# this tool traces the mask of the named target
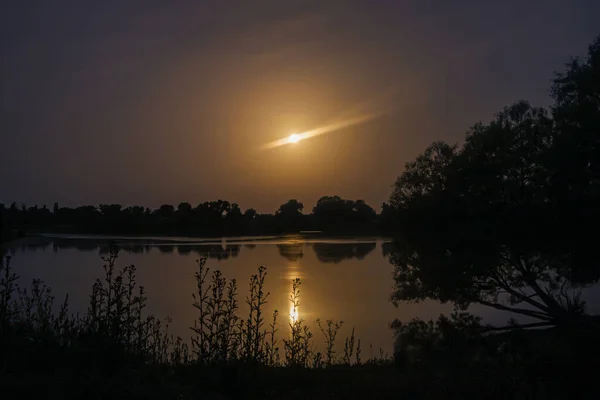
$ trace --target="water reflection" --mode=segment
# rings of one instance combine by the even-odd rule
[[[98,251],[98,243],[88,242],[82,241],[75,244],[68,240],[63,240],[59,239],[53,241],[52,244],[53,250],[55,253],[61,250],[73,248],[77,249],[79,251],[83,252]]]
[[[28,251],[30,251],[34,252],[40,250],[40,251],[44,251],[49,247],[50,243],[48,242],[44,243],[39,243],[35,244],[28,243],[24,244]]]
[[[294,262],[300,260],[303,256],[303,242],[291,242],[278,244],[276,245],[278,249],[280,255],[290,261]]]
[[[169,238],[154,238],[148,241],[125,239],[116,241],[122,250],[118,264],[119,268],[129,264],[138,265],[138,283],[145,286],[148,294],[148,312],[160,317],[170,316],[173,320],[172,334],[189,338],[189,328],[197,317],[196,310],[190,306],[192,293],[198,291],[193,275],[198,270],[194,258],[206,257],[212,260],[207,263],[212,271],[219,269],[227,279],[237,279],[239,291],[240,317],[248,316],[248,308],[244,300],[247,295],[248,279],[261,264],[267,267],[265,290],[271,294],[265,310],[265,316],[271,316],[275,309],[279,310],[278,328],[284,337],[291,323],[300,318],[307,322],[315,334],[316,348],[323,348],[322,337],[314,323],[317,318],[346,321],[340,337],[348,336],[350,328],[356,328],[356,333],[367,349],[371,343],[376,351],[380,347],[387,352],[392,351],[393,337],[388,325],[396,318],[405,321],[418,317],[427,320],[451,311],[451,306],[431,301],[403,304],[396,309],[390,302],[388,297],[393,289],[393,267],[387,258],[394,253],[394,246],[381,239],[358,240],[326,238],[286,238],[259,240],[249,243],[239,240],[176,241]],[[96,278],[103,276],[102,263],[97,254],[106,248],[108,239],[28,238],[9,247],[9,252],[16,255],[11,262],[20,278],[19,284],[27,287],[33,278],[41,279],[52,288],[58,299],[69,293],[69,305],[73,312],[85,313],[88,307],[90,290]],[[506,322],[506,315],[483,309],[473,310],[488,323],[499,325]],[[299,299],[301,308],[294,309],[290,300],[292,281],[295,277],[302,280]],[[599,295],[589,296],[590,313],[597,313]],[[252,251],[247,245],[257,245]],[[313,251],[303,251],[312,246]],[[362,261],[368,254],[368,262]]]
[[[356,259],[361,260],[363,259],[376,248],[376,242],[369,243],[337,243],[333,244],[329,243],[314,243],[313,248],[319,261],[326,263],[332,263],[336,264],[348,259]]]
[[[118,246],[122,252],[134,254],[145,254],[155,249],[162,254],[172,254],[176,253],[184,256],[192,254],[199,258],[205,258],[219,260],[225,260],[239,256],[242,246],[248,250],[254,250],[257,244],[233,244],[225,242],[200,244],[186,243],[166,243],[137,241],[116,241]],[[82,252],[98,252],[103,255],[108,254],[108,240],[56,238],[36,237],[12,247],[8,250],[13,254],[18,251],[33,253],[37,251],[44,251],[51,247],[54,252],[61,250],[72,249]],[[361,260],[376,248],[376,242],[343,242],[318,242],[312,243],[312,247],[319,261],[326,263],[339,263],[345,260],[354,259]],[[275,244],[280,256],[291,262],[300,261],[304,256],[304,246],[310,245],[300,237],[295,236]],[[392,251],[393,247],[391,243],[382,243],[383,256],[387,256]]]
[[[240,250],[241,245],[227,245],[223,246],[219,244],[220,245],[196,245],[192,247],[193,251],[200,255],[200,257],[212,259],[223,260],[229,259],[231,257],[238,257]],[[186,247],[184,246],[178,246],[181,247]]]
[[[138,282],[146,288],[148,295],[148,312],[160,317],[170,316],[173,320],[172,334],[189,338],[189,328],[197,317],[195,309],[190,306],[191,294],[198,290],[193,276],[197,269],[194,259],[204,257],[211,259],[208,264],[211,271],[219,269],[227,279],[238,280],[240,308],[239,317],[246,317],[249,310],[243,299],[247,296],[248,280],[260,265],[266,265],[268,273],[264,290],[270,293],[269,301],[264,311],[266,316],[271,316],[275,309],[280,311],[277,326],[282,337],[288,334],[290,324],[302,318],[316,334],[316,318],[346,321],[348,329],[354,328],[365,345],[373,344],[375,348],[383,347],[385,351],[391,351],[393,340],[388,324],[396,318],[409,319],[417,315],[424,317],[438,317],[440,308],[421,304],[404,306],[396,310],[388,300],[392,284],[392,267],[375,248],[384,241],[380,239],[358,240],[315,237],[288,236],[278,239],[261,239],[252,242],[238,239],[176,240],[169,238],[130,239],[122,238],[115,240],[121,251],[118,267],[130,264],[138,266]],[[82,239],[78,238],[30,238],[33,240],[16,244],[15,251],[22,252],[12,260],[24,286],[34,278],[43,279],[60,298],[68,293],[72,312],[85,313],[88,307],[90,290],[96,278],[103,276],[102,263],[97,254],[106,250],[109,238]],[[292,282],[296,277],[301,279],[299,306],[295,308],[290,299],[292,292]],[[323,347],[321,335],[315,334],[315,347]],[[359,262],[369,254],[369,265]],[[340,337],[347,335],[350,331],[343,331]],[[58,254],[51,254],[53,248]]]
[[[170,254],[168,253],[173,253],[175,249],[175,246],[173,245],[159,245],[161,246],[156,246],[161,253],[165,253]]]
[[[224,260],[239,256],[241,245],[235,244],[183,244],[161,243],[145,243],[142,241],[120,242],[118,240],[117,245],[122,253],[141,254],[149,253],[152,249],[156,249],[159,253],[166,254],[172,254],[176,252],[180,255],[185,255],[194,254],[198,258],[204,258],[220,260]],[[61,250],[74,249],[80,252],[97,252],[102,255],[108,254],[109,249],[108,240],[72,239],[36,237],[10,247],[9,252],[14,255],[18,251],[25,253],[34,253],[38,251],[44,251],[50,247],[55,253]]]
[[[290,323],[293,324],[299,320],[299,306],[297,305],[291,304],[290,306],[289,315]]]

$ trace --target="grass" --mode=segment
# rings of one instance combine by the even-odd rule
[[[193,306],[196,310],[196,319],[191,329],[191,341],[169,334],[170,319],[161,320],[145,313],[147,295],[143,287],[137,284],[135,265],[117,269],[118,249],[111,245],[111,251],[103,260],[104,277],[92,285],[88,310],[84,315],[72,315],[68,309],[68,296],[58,306],[51,289],[35,279],[28,289],[21,288],[7,258],[3,260],[0,281],[0,386],[8,398],[147,398],[332,398],[461,398],[475,392],[487,398],[563,398],[567,396],[584,398],[593,391],[582,377],[588,365],[600,355],[594,333],[589,337],[562,332],[548,332],[534,336],[525,332],[486,336],[481,333],[479,319],[459,313],[430,322],[417,320],[393,324],[397,339],[394,359],[381,356],[362,361],[361,344],[353,331],[337,346],[343,321],[317,320],[318,332],[313,333],[296,312],[300,304],[301,280],[294,279],[290,296],[291,310],[287,325],[281,325],[277,310],[271,316],[264,313],[270,294],[263,289],[268,272],[262,266],[250,278],[245,298],[240,297],[236,280],[228,280],[217,270],[211,271],[201,258],[195,277],[197,285]],[[314,334],[323,335],[325,345],[321,352],[314,348]],[[249,306],[247,315],[240,315],[240,301]]]

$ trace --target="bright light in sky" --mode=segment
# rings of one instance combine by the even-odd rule
[[[296,134],[291,134],[288,138],[288,142],[291,143],[296,143],[300,140],[300,136]]]
[[[304,132],[291,134],[287,137],[266,144],[261,147],[264,149],[268,149],[278,147],[283,145],[297,143],[298,141],[321,135],[366,122],[382,115],[382,113],[375,114],[369,114],[335,123]]]

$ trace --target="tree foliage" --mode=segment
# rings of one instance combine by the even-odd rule
[[[580,286],[598,281],[600,269],[593,253],[594,231],[600,221],[597,206],[600,202],[600,154],[598,144],[600,136],[600,41],[595,41],[585,61],[574,60],[564,73],[558,75],[552,88],[555,105],[550,112],[521,101],[505,108],[488,124],[478,123],[470,129],[462,146],[435,142],[413,161],[407,163],[405,171],[399,176],[383,213],[397,228],[397,251],[390,256],[396,268],[393,302],[418,301],[431,298],[463,307],[477,303],[539,320],[550,325],[569,323],[583,314],[585,305],[580,296]]]
[[[376,213],[373,208],[368,205],[362,200],[356,200],[356,201],[344,199],[338,196],[322,196],[313,209],[313,214],[319,229],[327,231],[345,231],[359,227],[363,228],[369,225],[376,217]]]

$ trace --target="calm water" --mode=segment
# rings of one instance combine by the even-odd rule
[[[289,320],[291,280],[297,277],[302,279],[300,317],[313,326],[319,347],[321,339],[314,322],[316,318],[345,321],[338,350],[344,345],[343,340],[354,326],[363,346],[363,356],[368,357],[373,346],[373,353],[379,353],[379,349],[391,353],[394,339],[388,324],[396,318],[407,321],[415,317],[430,319],[450,311],[450,307],[432,301],[395,307],[388,301],[393,282],[392,277],[393,267],[385,257],[386,242],[383,238],[361,239],[315,239],[290,236],[286,237],[250,237],[199,241],[185,238],[146,238],[120,243],[121,251],[117,267],[129,264],[137,265],[138,283],[145,286],[148,294],[148,311],[159,317],[171,316],[172,320],[171,332],[187,338],[196,317],[195,310],[191,305],[196,283],[193,276],[197,268],[196,260],[201,257],[208,258],[207,265],[211,270],[220,269],[226,278],[237,278],[241,304],[245,298],[249,277],[263,264],[267,269],[266,289],[270,292],[268,313],[277,308],[280,313],[280,328],[284,328]],[[12,263],[23,284],[37,277],[52,287],[54,293],[60,301],[68,293],[72,311],[85,312],[94,279],[103,275],[101,254],[105,252],[108,239],[63,236],[59,238],[43,238],[9,249],[14,254]],[[474,307],[474,312],[483,316],[485,321],[493,323],[505,323],[509,315]]]

